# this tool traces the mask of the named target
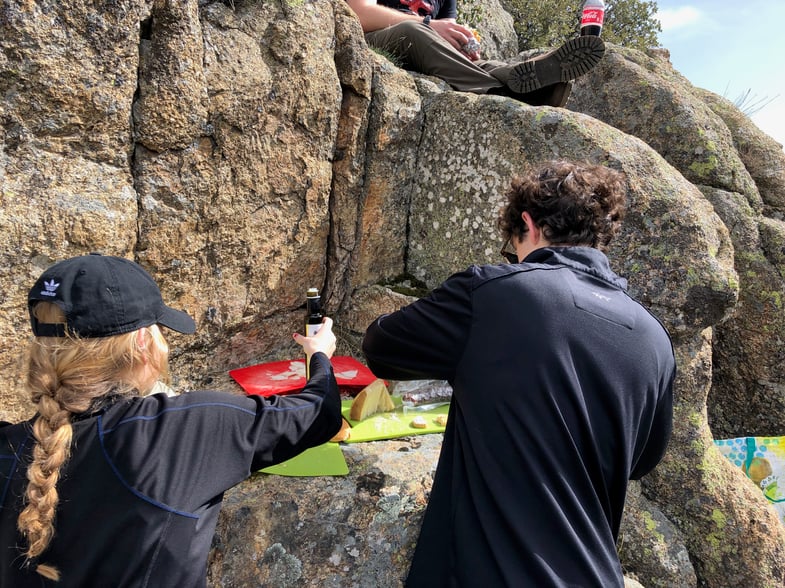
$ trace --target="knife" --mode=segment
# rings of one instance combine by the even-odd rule
[[[435,402],[426,404],[418,405],[409,405],[403,404],[397,408],[396,406],[396,411],[400,410],[405,413],[412,412],[420,412],[429,411],[450,404],[450,401],[443,401],[439,402]]]

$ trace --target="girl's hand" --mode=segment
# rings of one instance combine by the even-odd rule
[[[333,321],[328,317],[324,317],[320,328],[317,334],[311,337],[306,337],[298,333],[293,334],[294,340],[303,347],[306,355],[310,356],[317,352],[322,352],[326,354],[328,358],[331,358],[336,348],[336,338],[332,330]]]

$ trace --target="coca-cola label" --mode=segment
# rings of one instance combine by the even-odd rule
[[[604,19],[604,9],[600,8],[588,8],[583,11],[581,21],[581,27],[594,25],[597,26],[602,26]]]

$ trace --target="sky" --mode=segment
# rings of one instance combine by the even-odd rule
[[[758,112],[751,115],[752,121],[763,131],[785,146],[785,33],[785,0],[656,0],[658,11],[656,16],[661,22],[660,45],[669,50],[672,65],[694,85],[711,91],[735,102],[740,95],[750,92],[746,104],[766,104]]]

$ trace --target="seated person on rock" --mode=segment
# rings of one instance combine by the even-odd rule
[[[481,59],[479,50],[468,44],[475,37],[470,29],[456,22],[457,13],[456,0],[346,0],[357,16],[370,46],[386,51],[400,60],[403,68],[440,78],[456,90],[484,94],[496,94],[511,97],[532,105],[563,106],[568,99],[571,87],[570,81],[590,71],[601,59],[605,50],[603,41],[597,36],[583,36],[571,39],[558,48],[535,58],[512,64],[499,61]]]

